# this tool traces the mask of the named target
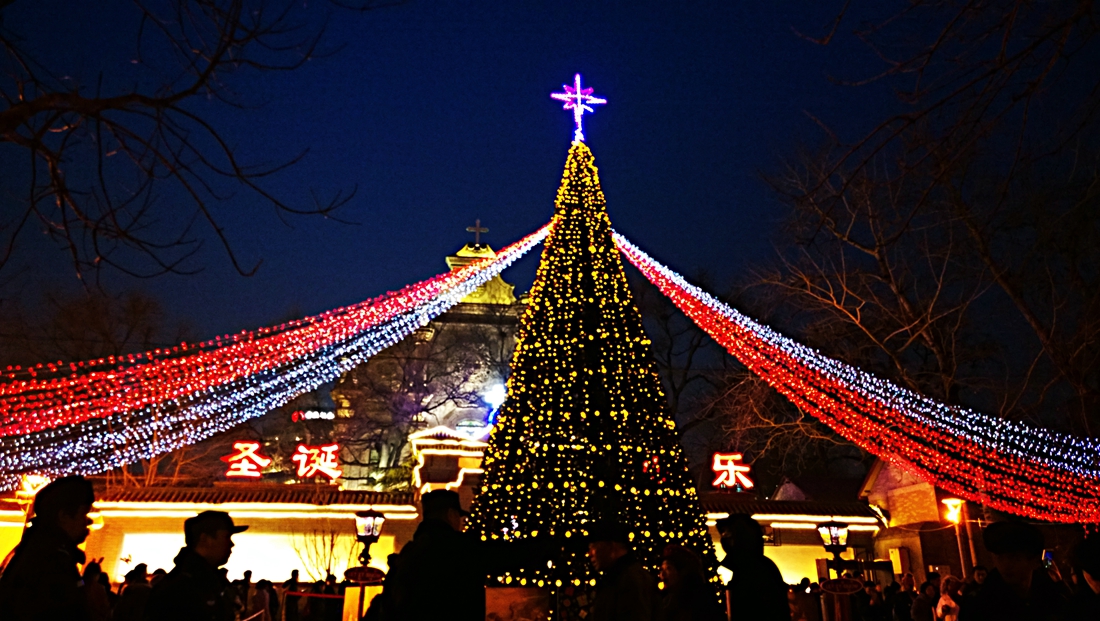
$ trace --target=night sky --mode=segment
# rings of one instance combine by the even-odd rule
[[[397,7],[361,14],[335,10],[316,0],[313,15],[332,14],[323,47],[332,52],[291,73],[240,74],[229,81],[250,110],[199,106],[248,161],[273,163],[309,148],[307,158],[266,185],[277,194],[304,205],[311,189],[323,195],[358,187],[356,198],[337,214],[355,226],[315,217],[291,217],[285,225],[270,206],[243,191],[216,212],[244,265],[263,260],[255,277],[238,276],[208,230],[204,250],[187,265],[202,273],[139,281],[110,272],[102,275],[110,290],[142,289],[161,299],[177,319],[187,319],[199,338],[246,329],[359,301],[445,271],[444,258],[473,237],[464,231],[477,217],[491,230],[484,239],[498,249],[548,221],[572,132],[572,116],[548,96],[577,73],[609,103],[585,118],[586,138],[596,157],[614,226],[655,257],[690,276],[705,271],[721,287],[773,254],[770,237],[783,210],[760,176],[802,145],[816,145],[824,136],[807,111],[847,134],[858,132],[893,104],[884,87],[856,88],[835,85],[828,76],[863,77],[880,69],[872,55],[849,35],[824,48],[807,41],[794,32],[822,33],[841,3],[795,2],[473,2],[416,0]],[[4,10],[5,26],[24,34],[27,46],[58,74],[93,84],[100,72],[122,83],[134,72],[131,4],[21,0]],[[62,253],[34,234],[23,237],[25,252],[13,267],[23,270],[5,286],[27,300],[76,283]],[[526,290],[533,276],[537,251],[504,276]]]

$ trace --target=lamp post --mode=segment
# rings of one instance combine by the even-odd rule
[[[382,583],[385,577],[385,573],[376,568],[367,566],[371,560],[370,553],[370,548],[372,544],[378,541],[386,517],[380,512],[370,509],[355,513],[356,535],[357,541],[365,545],[359,556],[361,566],[350,568],[345,572],[345,579],[359,584],[359,598],[358,607],[359,617],[363,617],[364,609],[365,588],[369,585],[377,585]]]
[[[838,579],[841,575],[840,568],[840,554],[848,548],[847,542],[849,525],[845,523],[834,521],[830,521],[818,525],[817,529],[822,539],[825,550],[833,554],[834,569],[837,573]]]
[[[966,563],[964,551],[961,539],[960,528],[960,524],[962,521],[962,512],[965,507],[965,501],[958,498],[946,498],[941,501],[947,507],[946,518],[948,521],[953,523],[958,547],[960,562],[960,578],[965,576]]]

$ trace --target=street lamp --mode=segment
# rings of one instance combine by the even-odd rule
[[[364,548],[359,557],[362,566],[366,567],[369,563],[371,557],[369,552],[372,544],[378,541],[386,517],[380,512],[374,510],[358,511],[355,516],[357,541],[364,544]]]
[[[947,508],[946,518],[949,522],[953,523],[959,552],[960,564],[960,577],[965,575],[966,562],[960,532],[960,524],[963,520],[962,514],[965,507],[965,501],[958,498],[946,498],[941,501]]]
[[[818,525],[817,529],[823,541],[825,550],[834,554],[835,559],[839,560],[840,554],[848,548],[847,542],[849,527],[847,523],[832,521]]]
[[[379,539],[385,519],[385,515],[375,510],[370,509],[355,513],[356,535],[357,541],[365,545],[359,556],[361,566],[350,568],[345,572],[345,578],[350,582],[358,583],[359,594],[358,603],[358,619],[364,615],[365,591],[368,585],[376,586],[383,583],[385,575],[380,569],[368,566],[371,559],[370,554],[370,546]]]
[[[848,548],[847,542],[849,529],[849,525],[845,523],[834,521],[830,521],[818,525],[817,529],[822,539],[825,550],[833,554],[834,558],[831,563],[833,564],[838,578],[841,576],[841,561],[840,554]]]

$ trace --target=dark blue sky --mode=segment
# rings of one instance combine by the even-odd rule
[[[746,268],[770,256],[770,236],[782,208],[758,175],[803,144],[817,144],[823,135],[806,110],[847,132],[856,132],[890,105],[889,92],[832,85],[826,75],[863,76],[879,68],[869,52],[846,36],[824,49],[798,37],[793,29],[821,33],[840,3],[796,2],[494,2],[414,0],[400,7],[362,14],[334,11],[324,45],[341,49],[294,72],[239,76],[229,81],[244,101],[260,106],[243,111],[210,105],[208,114],[246,161],[273,162],[309,148],[308,158],[267,184],[278,195],[305,202],[311,188],[325,194],[358,186],[358,195],[338,215],[358,226],[299,216],[284,225],[269,206],[243,192],[216,211],[243,264],[264,261],[255,277],[238,276],[212,237],[190,266],[206,268],[200,274],[139,281],[107,274],[111,289],[142,288],[163,300],[175,316],[191,321],[199,338],[279,321],[294,308],[308,315],[371,297],[446,270],[442,259],[470,238],[464,231],[477,217],[491,230],[485,240],[498,248],[537,228],[549,218],[572,130],[572,117],[548,97],[576,72],[610,102],[586,118],[586,139],[596,156],[613,224],[654,256],[689,275],[705,269],[717,283],[730,283]],[[5,11],[5,22],[60,73],[94,84],[97,74],[132,71],[127,1],[106,8],[71,9],[72,2],[19,0]],[[24,282],[22,292],[30,300],[46,289],[75,284],[60,253],[34,253],[33,277]],[[504,275],[525,289],[531,280],[537,253]],[[42,244],[33,234],[24,243]]]

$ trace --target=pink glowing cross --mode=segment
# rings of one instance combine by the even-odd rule
[[[575,74],[574,86],[563,85],[565,93],[552,93],[551,98],[566,102],[562,109],[573,111],[576,128],[574,136],[576,140],[584,142],[582,127],[582,117],[584,112],[595,112],[589,105],[606,104],[607,100],[591,96],[594,88],[581,88],[581,75]]]

